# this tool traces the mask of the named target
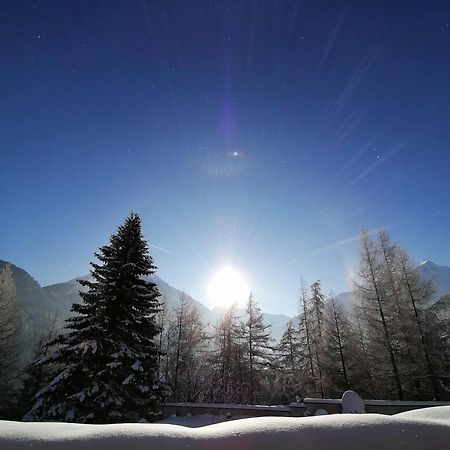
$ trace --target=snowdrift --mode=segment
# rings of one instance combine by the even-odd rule
[[[0,422],[0,449],[5,450],[29,449],[38,450],[101,450],[147,450],[151,449],[166,450],[200,450],[212,449],[217,450],[234,449],[238,450],[263,449],[347,450],[396,449],[421,450],[428,448],[435,450],[450,450],[450,407],[436,407],[390,416],[372,414],[352,415],[348,414],[301,418],[268,417],[244,419],[197,428],[188,428],[176,425],[156,424],[85,425],[58,423],[40,423]]]

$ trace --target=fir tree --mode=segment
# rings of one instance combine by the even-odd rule
[[[77,315],[67,320],[66,333],[58,336],[59,351],[41,360],[41,364],[54,364],[55,369],[47,385],[36,394],[36,403],[26,416],[26,420],[64,421],[86,423],[133,422],[143,420],[153,420],[158,412],[161,390],[158,380],[158,349],[155,341],[159,331],[155,318],[159,305],[159,293],[155,284],[143,279],[156,271],[148,251],[148,247],[142,236],[140,217],[136,214],[131,214],[110,239],[110,244],[102,247],[96,256],[100,263],[91,263],[91,280],[80,280],[80,284],[88,288],[88,292],[79,292],[83,302],[72,305],[72,311]]]

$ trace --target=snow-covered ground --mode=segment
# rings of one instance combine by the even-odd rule
[[[40,423],[0,422],[0,450],[32,449],[37,450],[101,450],[147,450],[152,449],[165,450],[206,449],[221,450],[230,449],[243,450],[255,449],[262,450],[267,449],[362,450],[397,449],[420,450],[424,449],[445,450],[450,449],[450,406],[418,410],[391,416],[372,414],[352,415],[348,414],[301,418],[267,417],[237,420],[196,428],[167,424],[141,424],[87,425],[56,423]]]
[[[244,417],[235,416],[229,417],[225,415],[199,414],[200,415],[186,416],[173,416],[159,421],[158,423],[164,424],[179,425],[187,427],[196,428],[210,425],[244,418]]]

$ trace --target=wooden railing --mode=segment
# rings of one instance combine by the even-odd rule
[[[230,417],[249,417],[272,416],[298,417],[315,415],[318,410],[323,410],[330,414],[341,413],[341,399],[306,398],[300,403],[293,403],[286,405],[269,406],[265,405],[228,404],[210,403],[182,403],[170,402],[165,404],[163,408],[163,417],[168,417],[174,414],[180,416],[198,415],[202,414],[223,415]],[[436,406],[450,406],[450,402],[422,401],[402,401],[380,400],[365,400],[366,413],[377,413],[390,415],[411,410]]]

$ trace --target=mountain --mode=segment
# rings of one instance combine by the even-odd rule
[[[444,320],[448,322],[450,326],[450,294],[447,294],[440,298],[431,308],[431,310],[435,312],[440,320]],[[450,332],[450,327],[448,331]]]
[[[450,267],[438,265],[428,260],[425,260],[416,266],[415,270],[421,278],[427,281],[431,281],[434,291],[430,304],[430,306],[438,302],[442,297],[450,292]],[[351,292],[344,292],[337,295],[336,299],[340,305],[350,309],[355,300]]]
[[[336,295],[335,300],[336,298],[337,304],[338,304],[347,309],[351,309],[356,300],[355,299],[352,292],[347,291]]]
[[[24,359],[30,358],[39,339],[48,329],[52,318],[56,316],[57,326],[62,327],[66,318],[70,316],[70,310],[73,303],[80,301],[79,292],[82,288],[75,279],[62,283],[41,287],[32,276],[22,269],[10,263],[0,260],[0,269],[6,265],[10,265],[22,313]],[[432,281],[435,289],[432,305],[436,303],[436,308],[448,315],[449,297],[442,298],[445,294],[450,293],[450,267],[440,266],[430,261],[425,261],[417,266],[416,270],[424,279]],[[182,292],[167,283],[154,274],[151,278],[157,285],[163,298],[171,311],[179,305]],[[298,320],[285,315],[263,313],[265,322],[272,325],[272,334],[276,341],[280,339],[289,320]],[[208,327],[216,323],[223,309],[217,307],[211,310],[201,303],[188,296],[192,303],[199,309],[202,319]],[[351,292],[344,292],[336,296],[338,302],[346,308],[350,308],[354,300]],[[238,315],[243,315],[245,310],[238,310]]]
[[[441,297],[450,292],[450,267],[438,265],[428,260],[425,260],[418,265],[415,270],[417,271],[422,278],[428,281],[431,281],[435,292],[434,292],[432,304],[438,301]]]
[[[286,328],[287,323],[291,320],[298,320],[298,318],[293,318],[283,314],[272,314],[263,312],[263,319],[265,323],[271,325],[271,335],[276,341],[280,340]],[[212,319],[211,323],[217,322],[223,313],[225,309],[222,307],[217,306],[210,311]],[[243,317],[245,314],[245,308],[236,308],[236,315],[239,317]]]
[[[6,261],[0,261],[0,269],[6,265],[10,266],[22,313],[24,359],[29,360],[40,337],[46,333],[50,325],[52,318],[56,318],[57,327],[63,328],[65,319],[71,315],[70,311],[73,303],[80,302],[79,291],[86,288],[80,286],[76,279],[43,287],[29,274],[24,270]],[[182,292],[167,283],[156,275],[151,275],[150,280],[156,283],[163,299],[168,306],[169,311],[173,311],[180,303]],[[280,339],[287,323],[291,318],[285,315],[264,313],[264,319],[267,323],[272,325],[272,333],[276,341]],[[215,324],[220,317],[221,309],[215,307],[212,311],[200,302],[185,294],[188,298],[198,309],[204,322],[207,326]],[[238,310],[238,315],[243,315],[245,310]],[[79,278],[89,279],[90,275]]]
[[[23,349],[22,354],[24,360],[29,360],[34,351],[34,347],[37,343],[41,334],[46,330],[54,312],[53,302],[48,297],[41,287],[27,272],[11,263],[0,260],[0,271],[6,266],[10,266],[12,278],[21,310],[22,332],[22,340],[21,344]]]
[[[72,304],[80,301],[79,290],[87,291],[87,287],[82,287],[77,281],[77,279],[85,279],[92,280],[90,275],[70,280],[66,282],[50,285],[42,288],[53,306],[52,309],[57,316],[67,317],[71,314],[70,311]],[[179,306],[182,292],[171,286],[156,275],[152,275],[146,279],[156,283],[161,294],[161,299],[165,302],[168,307],[169,313]],[[214,318],[214,314],[201,303],[192,298],[188,294],[184,294],[198,309],[204,321],[209,322]]]
[[[66,282],[47,286],[43,289],[53,305],[53,310],[58,316],[67,317],[70,315],[70,309],[72,304],[80,301],[79,290],[83,289],[74,278]],[[180,299],[182,292],[167,283],[156,275],[152,275],[148,279],[156,283],[163,299],[168,307],[169,313],[180,305]],[[204,305],[187,294],[184,294],[198,309],[204,322],[207,326],[215,324],[218,320],[223,311],[223,308],[217,307],[211,310]],[[291,318],[285,315],[264,313],[263,316],[266,323],[272,325],[272,335],[278,341],[281,337],[287,323]],[[238,309],[236,313],[240,316],[245,314],[244,309]],[[89,275],[81,278],[90,279]]]

